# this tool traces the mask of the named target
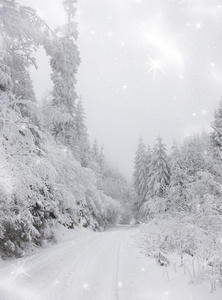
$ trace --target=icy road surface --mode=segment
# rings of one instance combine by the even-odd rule
[[[132,227],[119,227],[102,233],[96,233],[85,230],[71,230],[60,232],[60,236],[58,244],[42,249],[37,253],[25,259],[10,261],[0,261],[0,300],[120,300],[222,300],[222,288],[218,287],[216,292],[210,294],[210,284],[207,282],[196,284],[189,284],[189,279],[188,275],[184,275],[182,270],[178,269],[176,274],[173,267],[169,267],[166,274],[163,268],[157,265],[156,262],[142,255],[133,243],[132,235],[137,233],[138,228]]]

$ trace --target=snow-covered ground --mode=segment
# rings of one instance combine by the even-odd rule
[[[121,226],[101,233],[97,233],[86,230],[70,230],[60,229],[58,232],[58,244],[42,249],[37,253],[25,259],[10,261],[0,261],[0,300],[97,300],[191,300],[222,300],[222,288],[218,286],[214,293],[210,293],[210,284],[208,281],[192,284],[189,283],[189,275],[184,275],[183,269],[178,266],[176,274],[173,262],[167,269],[156,264],[156,262],[144,256],[136,246],[132,237],[136,235],[138,228],[134,227]]]

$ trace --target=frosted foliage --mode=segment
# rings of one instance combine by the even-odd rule
[[[183,257],[186,254],[190,255],[190,261],[193,261],[198,266],[192,278],[192,280],[209,277],[215,276],[215,279],[220,279],[220,270],[222,245],[221,241],[221,237],[219,233],[222,229],[221,224],[221,216],[216,215],[208,210],[206,210],[204,216],[203,216],[200,211],[198,215],[194,214],[189,215],[181,214],[176,217],[172,217],[168,214],[161,218],[157,218],[146,224],[141,225],[140,234],[138,237],[138,242],[147,256],[158,257],[159,253],[163,253],[168,258],[168,254],[175,253],[179,254],[181,257],[181,265],[188,263]],[[204,208],[212,203],[212,199],[207,199]]]
[[[139,215],[140,221],[146,221],[147,219],[151,219],[155,217],[156,216],[164,214],[167,210],[168,206],[168,200],[165,198],[155,196],[157,197],[154,197],[145,202],[141,207],[139,211]]]

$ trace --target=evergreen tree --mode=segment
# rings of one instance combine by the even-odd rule
[[[95,139],[92,146],[91,152],[91,156],[94,162],[98,163],[99,161],[99,154],[98,143],[96,139]]]
[[[222,157],[221,151],[222,147],[222,98],[221,101],[219,103],[219,107],[215,110],[214,115],[214,121],[212,124],[213,131],[211,134],[211,138],[212,144],[214,148],[214,154],[215,158],[217,158],[221,159]]]
[[[85,118],[84,111],[81,98],[79,100],[76,105],[76,134],[75,149],[72,149],[76,158],[80,161],[83,167],[87,167],[89,163],[90,150],[90,146],[88,138],[87,129],[85,122]]]
[[[212,134],[211,133],[211,137],[213,141],[214,145],[221,148],[222,146],[222,98],[220,102],[219,101],[219,105],[218,109],[215,110],[214,115],[214,121],[212,125],[212,126],[214,130]]]
[[[96,139],[95,139],[91,148],[90,154],[89,167],[91,169],[94,171],[98,178],[98,180],[101,176],[101,169],[99,163],[99,152],[98,143]]]
[[[150,190],[151,192],[151,188],[152,182],[151,182],[153,170],[152,167],[152,151],[149,145],[147,146],[146,159],[146,165],[147,181],[147,188],[146,201],[148,200],[151,195]]]
[[[57,141],[75,150],[75,142],[77,137],[76,120],[76,112],[75,103],[78,98],[75,89],[77,69],[80,63],[79,52],[75,42],[78,35],[76,23],[74,21],[75,9],[74,4],[77,2],[73,0],[67,0],[63,2],[67,17],[67,24],[56,29],[52,45],[49,52],[51,56],[50,63],[52,70],[51,78],[54,84],[52,93],[53,99],[53,114],[52,112],[53,133]]]
[[[173,140],[173,144],[172,146],[170,155],[169,160],[171,168],[173,168],[174,165],[177,164],[177,163],[180,159],[180,150],[178,144],[176,140]]]
[[[173,144],[171,151],[170,158],[170,168],[171,172],[169,188],[168,195],[168,208],[171,212],[184,210],[185,206],[187,205],[186,202],[187,194],[186,190],[186,186],[188,179],[188,177],[184,169],[183,160],[183,156],[182,158],[181,152],[176,141],[174,141]]]
[[[201,170],[204,170],[206,166],[205,157],[205,153],[207,149],[205,142],[207,140],[207,136],[206,138],[205,134],[203,139],[199,134],[193,134],[185,139],[182,145],[181,150],[181,154],[183,158],[183,168],[187,175],[190,176],[195,176],[196,173]]]
[[[166,193],[166,189],[169,184],[170,180],[170,169],[167,156],[166,153],[166,147],[163,143],[161,138],[160,135],[157,139],[157,143],[155,144],[152,156],[151,163],[151,174],[149,182],[149,193],[150,197],[158,196],[159,197],[164,197]]]
[[[140,137],[139,142],[136,153],[134,163],[133,183],[136,193],[138,197],[138,207],[140,207],[144,202],[146,197],[147,191],[147,176],[148,178],[147,170],[147,158],[146,147],[143,141],[142,137]]]
[[[102,174],[104,170],[105,157],[103,151],[103,145],[100,150],[99,157],[99,164],[101,171]]]

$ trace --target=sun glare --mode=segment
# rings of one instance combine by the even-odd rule
[[[162,53],[162,55],[165,59],[166,60],[171,62],[169,63],[173,63],[173,66],[175,66],[181,69],[183,69],[184,65],[184,61],[183,57],[181,53],[177,48],[170,40],[170,38],[163,37],[158,31],[148,31],[143,29],[142,32],[142,36],[143,40],[149,47],[152,46],[155,51],[158,51],[158,53]],[[158,66],[159,64],[162,60],[162,59],[159,61],[157,61]]]
[[[164,59],[164,57],[160,58],[159,60],[155,60],[153,59],[149,56],[148,55],[149,62],[148,60],[148,64],[147,62],[149,68],[148,73],[153,72],[154,76],[156,76],[157,71],[161,71],[163,74],[167,74],[166,73],[163,68],[162,63]]]

